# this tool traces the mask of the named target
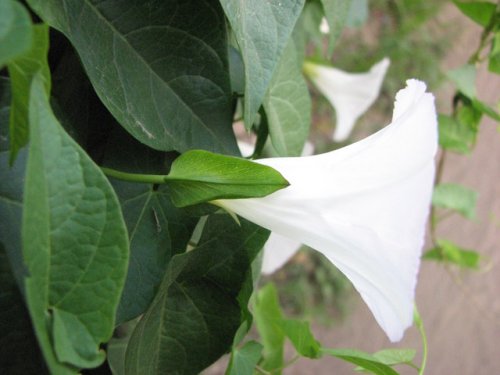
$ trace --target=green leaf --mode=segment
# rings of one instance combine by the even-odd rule
[[[489,62],[488,67],[489,71],[498,74],[500,74],[500,31],[497,31],[494,35],[494,37],[492,41],[492,46],[488,58],[489,56]]]
[[[154,149],[185,151],[196,148],[237,155],[238,151],[232,129],[231,89],[229,79],[227,55],[227,37],[223,11],[217,1],[191,1],[177,0],[153,1],[113,0],[104,2],[96,0],[69,1],[57,0],[29,0],[32,6],[45,21],[65,34],[77,50],[87,73],[101,100],[120,123],[137,139]]]
[[[485,103],[477,99],[473,99],[472,101],[472,105],[475,109],[488,116],[494,120],[496,121],[500,121],[500,115],[492,108]]]
[[[385,349],[372,354],[376,359],[385,364],[391,366],[401,364],[411,364],[417,352],[413,349]]]
[[[489,2],[483,2],[479,1],[475,2],[463,2],[454,0],[455,5],[459,8],[461,12],[475,22],[484,27],[488,26],[492,16],[495,14],[496,8],[496,4]]]
[[[190,217],[172,204],[169,195],[169,189],[165,186],[161,186],[156,189],[151,185],[129,183],[115,180],[113,186],[119,198],[122,208],[123,215],[129,232],[130,244],[130,261],[125,285],[117,312],[117,324],[130,320],[145,312],[153,300],[171,257],[186,250],[187,244],[198,219]]]
[[[475,66],[470,64],[465,65],[456,69],[448,71],[447,75],[450,80],[454,82],[460,92],[472,99],[476,97],[476,90],[475,86],[476,76],[476,70]]]
[[[1,0],[0,5],[0,69],[11,60],[16,58],[25,53],[31,48],[32,42],[32,28],[30,16],[25,7],[15,0]]]
[[[362,26],[366,21],[369,15],[369,11],[368,0],[351,0],[351,2],[345,23],[349,27],[353,27],[357,28]]]
[[[177,158],[172,165],[170,173],[166,179],[171,191],[171,199],[176,206],[181,207],[223,198],[228,199],[256,197],[261,197],[288,186],[288,182],[284,179],[280,173],[269,167],[245,159],[216,154],[200,150],[194,150],[186,153]]]
[[[346,349],[327,349],[323,348],[321,353],[336,357],[343,360],[354,364],[374,374],[379,375],[399,375],[396,371],[389,366],[383,363],[374,356],[368,353],[356,350]]]
[[[4,374],[15,375],[47,374],[37,342],[31,324],[29,315],[13,275],[11,269],[3,244],[0,241],[0,373]],[[4,215],[1,220],[5,220]]]
[[[32,80],[35,74],[40,71],[44,81],[44,87],[47,95],[49,95],[51,83],[50,72],[48,64],[49,34],[49,30],[48,25],[33,25],[33,41],[32,48],[8,64],[8,68],[12,89],[12,103],[10,113],[10,142],[11,152],[10,163],[13,163],[18,152],[23,147],[28,143],[29,135],[28,109],[30,97],[30,89]]]
[[[37,337],[51,372],[56,373],[75,373],[74,369],[61,363],[79,367],[96,367],[104,360],[104,354],[100,349],[100,344],[110,340],[114,326],[114,316],[125,279],[128,259],[128,244],[126,230],[117,199],[107,180],[100,170],[70,137],[63,130],[51,111],[42,77],[38,74],[33,81],[30,96],[30,129],[31,137],[24,192],[23,225],[22,231],[23,253],[30,277],[26,278],[26,298]]]
[[[245,67],[245,80],[246,84],[244,102],[244,120],[247,130],[252,127],[259,108],[263,101],[274,72],[277,66],[304,5],[304,0],[273,1],[261,0],[248,1],[244,0],[219,0],[222,6],[233,30],[241,51]]]
[[[445,240],[438,240],[438,246],[426,252],[422,257],[422,259],[431,260],[455,264],[461,267],[475,269],[479,269],[479,264],[481,260],[480,254],[475,251],[467,249],[464,249],[449,241]]]
[[[132,335],[126,354],[126,375],[145,374],[149,375],[170,373],[183,374],[197,374],[230,349],[235,334],[242,321],[241,302],[238,298],[242,286],[251,274],[251,263],[267,239],[269,232],[243,219],[240,227],[227,215],[211,215],[207,221],[198,247],[192,251],[174,256],[169,264],[158,293],[146,314],[142,317]]]
[[[253,375],[255,366],[257,365],[261,357],[262,345],[254,341],[250,341],[244,344],[241,348],[234,348],[231,354],[231,358],[227,369],[225,375]]]
[[[261,364],[262,368],[269,371],[279,369],[283,366],[284,349],[285,335],[280,326],[283,316],[279,304],[277,291],[273,283],[269,283],[260,290],[255,297],[253,309],[256,326],[260,335],[264,346],[263,353],[264,360]],[[277,371],[272,373],[280,375],[281,371]]]
[[[475,219],[475,211],[478,193],[474,191],[457,184],[448,183],[438,184],[435,188],[432,199],[432,204],[437,207],[445,208],[454,210],[458,212],[468,219]]]
[[[290,39],[271,82],[267,93],[263,103],[266,114],[272,144],[279,156],[299,156],[302,152],[304,144],[308,137],[311,119],[311,102],[307,85],[303,77],[301,70],[301,64],[298,60],[295,43]]]
[[[470,127],[469,124],[457,121],[451,117],[440,114],[438,115],[439,131],[439,142],[441,147],[448,150],[464,154],[470,153],[472,147],[476,140],[477,130]]]
[[[320,345],[311,332],[310,327],[308,322],[291,319],[283,319],[279,324],[284,333],[288,337],[299,354],[306,357],[315,359],[321,357]]]
[[[324,10],[325,14],[330,30],[329,38],[328,55],[331,56],[332,54],[337,40],[340,36],[346,22],[351,5],[351,0],[321,0]]]

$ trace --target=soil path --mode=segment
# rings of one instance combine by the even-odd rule
[[[424,262],[420,272],[417,293],[417,302],[426,327],[429,343],[429,353],[426,374],[489,375],[500,374],[500,131],[491,119],[483,119],[476,149],[470,157],[454,155],[447,157],[443,182],[458,182],[479,192],[476,221],[472,223],[458,216],[451,217],[439,225],[438,235],[481,253],[490,260],[488,270],[483,272],[451,272],[442,266],[429,262]],[[327,330],[323,327],[316,327],[317,338],[325,345],[332,347],[358,348],[372,352],[391,346],[360,299],[353,312],[340,327]],[[453,42],[448,56],[444,62],[444,68],[455,68],[466,62],[469,54],[477,47],[480,29],[466,20],[450,5],[444,9],[443,16],[460,22],[462,31]],[[325,358],[318,361],[301,360],[284,373],[288,375],[327,374],[355,374],[352,366],[335,359]],[[477,88],[480,98],[495,107],[500,99],[500,77],[490,73],[484,67],[478,74]],[[403,341],[396,346],[420,349],[421,343],[416,328],[412,327],[407,332]],[[450,90],[445,89],[438,93],[438,111],[449,113],[448,104],[440,104],[445,100],[449,101]],[[415,370],[399,368],[402,374],[416,374]]]

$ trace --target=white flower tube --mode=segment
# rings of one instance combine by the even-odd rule
[[[434,158],[437,148],[437,124],[433,95],[425,92],[425,83],[409,79],[406,88],[397,93],[392,123],[380,131],[361,141],[332,152],[307,157],[262,159],[257,162],[274,167],[290,182],[290,186],[266,197],[216,201],[220,206],[278,234],[307,245],[322,253],[348,277],[369,307],[377,321],[392,341],[400,341],[405,329],[411,325],[416,280],[431,197],[435,169]]]
[[[348,73],[335,68],[306,62],[304,65],[304,71],[318,89],[328,100],[335,109],[337,121],[333,136],[333,140],[338,142],[346,140],[349,136],[354,126],[356,121],[373,103],[379,94],[384,77],[390,64],[389,58],[385,58],[365,73]]]

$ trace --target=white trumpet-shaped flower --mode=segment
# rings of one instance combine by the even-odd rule
[[[390,63],[389,58],[384,58],[367,72],[363,73],[348,73],[332,67],[315,64],[308,62],[304,63],[304,70],[314,84],[318,89],[328,100],[335,109],[336,113],[336,126],[333,135],[333,140],[338,142],[343,141],[348,138],[354,126],[356,121],[373,103],[379,94],[382,83]]]
[[[257,162],[276,168],[291,185],[266,197],[216,201],[222,207],[278,234],[307,245],[323,254],[347,276],[367,304],[377,321],[392,341],[400,341],[406,328],[411,325],[415,288],[434,178],[434,158],[437,148],[437,126],[433,95],[425,92],[425,83],[409,79],[406,88],[397,93],[392,123],[380,131],[361,141],[328,153],[306,157],[262,159]]]

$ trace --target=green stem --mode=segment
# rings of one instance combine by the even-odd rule
[[[167,181],[167,176],[163,175],[158,175],[140,174],[130,173],[119,171],[105,167],[101,167],[101,169],[105,175],[121,180],[139,183],[156,184],[163,184]]]
[[[419,375],[423,375],[425,370],[427,360],[428,348],[427,338],[423,322],[416,306],[415,304],[414,311],[414,320],[422,339],[422,360],[420,368],[418,373]]]

